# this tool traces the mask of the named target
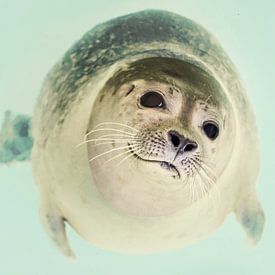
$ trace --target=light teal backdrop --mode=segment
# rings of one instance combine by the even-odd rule
[[[57,274],[102,275],[177,275],[189,274],[250,275],[256,274],[275,275],[275,115],[275,1],[242,1],[238,0],[224,1],[175,0],[163,1],[142,0],[138,1],[82,0],[75,1],[55,0],[40,1],[34,0],[18,0],[8,1],[0,0],[0,121],[6,109],[32,115],[32,109],[43,79],[47,72],[69,47],[75,41],[86,31],[98,23],[117,16],[147,8],[160,8],[176,12],[192,19],[203,25],[217,37],[238,68],[256,113],[262,148],[262,167],[258,189],[266,214],[267,222],[262,240],[256,248],[252,248],[247,245],[243,232],[233,216],[229,216],[224,225],[208,239],[196,245],[172,252],[143,256],[132,256],[105,251],[88,244],[69,229],[69,239],[78,256],[77,262],[73,263],[64,258],[53,246],[44,233],[38,219],[38,194],[33,182],[30,162],[0,167],[0,275],[53,275]]]

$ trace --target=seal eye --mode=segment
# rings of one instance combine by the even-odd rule
[[[202,127],[205,133],[209,139],[213,140],[217,138],[219,134],[219,129],[216,123],[211,121],[207,121],[205,122],[204,122]]]
[[[150,91],[146,93],[140,98],[140,102],[142,106],[150,108],[164,108],[165,106],[165,102],[162,96],[158,93],[153,91]]]

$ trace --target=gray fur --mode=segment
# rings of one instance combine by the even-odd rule
[[[101,70],[121,60],[141,54],[151,57],[165,57],[174,58],[187,61],[196,65],[206,71],[210,69],[203,66],[203,63],[199,63],[194,59],[189,59],[184,52],[180,55],[163,47],[163,43],[170,43],[181,46],[187,49],[188,54],[198,57],[203,62],[209,64],[211,69],[219,76],[226,86],[230,82],[231,92],[240,99],[238,101],[241,107],[243,100],[242,96],[238,91],[240,88],[240,83],[236,82],[236,75],[232,68],[232,64],[216,40],[203,27],[189,19],[170,12],[158,10],[146,10],[139,12],[116,18],[98,25],[88,32],[77,42],[72,46],[60,61],[49,74],[45,85],[51,89],[50,95],[42,92],[41,97],[47,97],[47,103],[50,107],[52,112],[57,114],[59,124],[63,122],[70,108],[70,104],[78,97],[79,90],[86,84]],[[151,43],[160,41],[158,49],[152,47]]]

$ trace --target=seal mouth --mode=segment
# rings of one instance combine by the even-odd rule
[[[176,172],[178,178],[181,178],[181,174],[180,173],[175,165],[171,163],[166,161],[152,160],[144,159],[135,153],[130,146],[130,150],[134,157],[137,159],[147,162],[152,162],[159,163],[161,168],[162,168],[171,172]],[[176,176],[174,175],[171,177],[176,178]]]
[[[160,166],[164,169],[169,171],[176,172],[179,179],[180,177],[181,179],[181,176],[176,166],[169,162],[163,161],[161,161],[160,164]],[[176,177],[174,176],[173,176],[174,178]]]

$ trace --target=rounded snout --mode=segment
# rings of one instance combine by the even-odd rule
[[[198,147],[198,145],[196,142],[184,137],[184,136],[180,134],[177,131],[171,130],[167,132],[168,137],[168,141],[172,146],[175,149],[180,150],[184,152],[191,152],[195,151]]]

